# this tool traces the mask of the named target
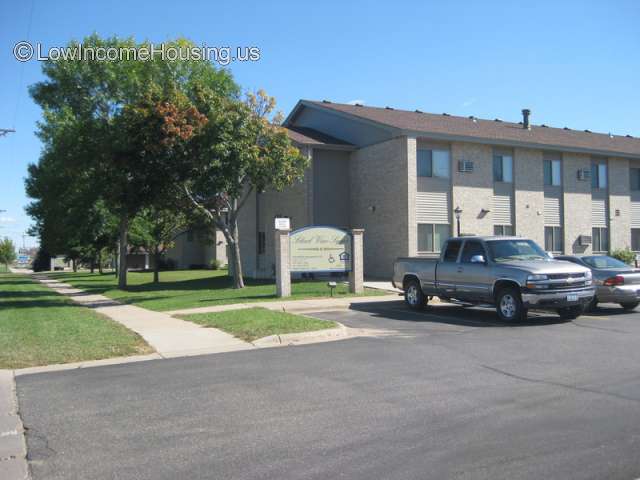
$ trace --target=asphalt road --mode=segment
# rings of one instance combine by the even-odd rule
[[[257,350],[17,377],[20,409],[26,427],[30,461],[35,479],[374,479],[634,479],[640,477],[640,313],[618,315],[614,309],[566,323],[553,316],[537,316],[525,324],[513,326],[500,324],[492,312],[442,306],[424,314],[409,313],[400,303],[381,307],[363,306],[361,311],[318,314],[354,326],[388,329],[388,335],[305,346]]]

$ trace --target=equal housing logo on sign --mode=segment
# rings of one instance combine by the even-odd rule
[[[333,227],[305,227],[290,233],[290,272],[347,272],[351,270],[352,250],[352,238],[350,233]]]

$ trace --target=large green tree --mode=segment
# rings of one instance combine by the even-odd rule
[[[40,163],[48,162],[62,169],[65,178],[75,180],[69,183],[69,190],[76,188],[73,184],[90,187],[92,194],[101,199],[118,220],[120,259],[118,287],[126,288],[126,257],[130,221],[143,209],[156,204],[159,199],[165,200],[181,177],[186,145],[208,119],[198,111],[192,102],[203,90],[216,97],[235,98],[239,89],[226,71],[217,69],[207,60],[182,60],[170,61],[156,56],[152,61],[137,61],[132,58],[115,61],[83,61],[61,60],[43,62],[44,80],[31,87],[32,98],[43,108],[44,118],[39,127],[39,135],[43,142],[45,152]],[[41,229],[55,243],[69,233],[64,225],[56,225],[51,205],[54,196],[46,181],[40,181],[32,211],[40,209]],[[82,42],[85,47],[141,48],[148,44],[137,44],[133,39],[103,38],[93,35]],[[55,176],[60,174],[39,165],[30,171],[30,181],[34,175]],[[178,40],[167,45],[178,48],[187,48],[193,45],[185,40]],[[60,182],[63,197],[72,197]],[[47,245],[49,252],[55,249]]]
[[[302,178],[309,161],[291,143],[285,129],[279,126],[280,115],[270,118],[275,108],[275,100],[260,90],[257,95],[249,94],[245,102],[231,101],[201,90],[195,100],[198,109],[207,116],[208,121],[202,132],[190,142],[189,158],[191,167],[183,183],[185,193],[194,206],[206,216],[213,225],[222,231],[229,246],[231,269],[234,275],[234,288],[244,288],[240,249],[240,234],[238,226],[238,217],[247,201],[254,192],[262,192],[268,189],[279,191]]]

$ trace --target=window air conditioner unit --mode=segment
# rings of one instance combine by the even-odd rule
[[[580,246],[587,246],[592,244],[592,237],[588,235],[580,235],[579,238],[579,242]]]
[[[474,165],[473,161],[465,160],[460,160],[458,163],[458,171],[462,173],[469,173],[474,171]]]
[[[587,181],[591,179],[591,171],[588,169],[579,169],[577,173],[577,176],[578,180],[583,181]]]

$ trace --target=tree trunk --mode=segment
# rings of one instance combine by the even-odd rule
[[[104,274],[103,273],[102,256],[102,250],[98,251],[97,256],[98,270],[100,275]]]
[[[72,268],[74,273],[77,273],[77,261],[76,259],[72,259]]]
[[[90,272],[92,275],[95,271],[95,256],[96,255],[92,256],[90,264]]]
[[[233,218],[231,228],[232,236],[231,249],[233,265],[233,272],[234,288],[239,289],[244,288],[243,274],[241,261],[239,241],[239,232],[237,223],[237,219]]]
[[[128,219],[127,215],[123,215],[120,222],[119,243],[119,260],[118,283],[118,289],[126,289],[127,285],[127,263],[128,241]]]
[[[114,273],[117,279],[118,276],[119,266],[119,241],[118,241],[115,249],[113,252],[113,259]]]
[[[159,271],[160,255],[158,247],[158,245],[154,245],[154,252],[153,256],[154,260],[153,273],[154,271],[153,278],[153,283],[157,284],[158,282],[159,284]]]

